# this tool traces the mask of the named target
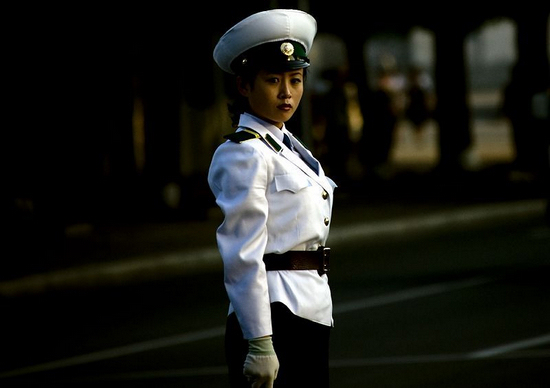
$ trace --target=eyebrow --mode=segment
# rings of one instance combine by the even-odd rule
[[[303,76],[303,73],[299,71],[295,71],[291,73],[290,72],[270,72],[266,71],[266,76],[279,76],[284,74],[285,73],[290,73],[289,76],[297,76],[295,75]]]

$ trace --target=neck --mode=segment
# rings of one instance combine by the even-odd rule
[[[273,125],[282,130],[283,126],[283,122],[276,122],[262,116],[258,114],[251,110],[250,109],[249,113],[254,116],[272,125]]]

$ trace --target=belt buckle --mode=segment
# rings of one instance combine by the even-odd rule
[[[322,246],[321,245],[318,249],[318,250],[320,254],[320,267],[318,271],[319,275],[322,276],[323,274],[327,274],[330,270],[330,248]]]

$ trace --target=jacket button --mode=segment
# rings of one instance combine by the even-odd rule
[[[324,219],[324,223],[327,227],[329,225],[329,221],[330,221],[328,217],[325,217]]]
[[[324,190],[323,189],[322,197],[325,201],[328,197],[328,193]]]

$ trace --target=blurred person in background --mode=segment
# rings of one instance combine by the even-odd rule
[[[349,130],[347,106],[348,103],[345,91],[346,73],[342,69],[334,68],[323,71],[322,77],[330,83],[330,88],[321,102],[321,111],[326,121],[325,126],[324,144],[326,148],[326,153],[324,158],[325,166],[330,176],[341,184],[348,179],[347,172],[348,159],[352,143],[348,135]]]
[[[431,86],[429,76],[421,71],[419,68],[414,68],[410,70],[408,80],[407,97],[408,101],[405,113],[407,118],[409,119],[417,135],[420,135],[426,123],[431,115],[429,90]]]
[[[382,69],[378,78],[376,90],[371,92],[369,100],[369,109],[365,118],[363,134],[359,142],[359,159],[362,165],[367,178],[385,178],[387,174],[387,166],[397,121],[397,110],[394,98],[395,85],[393,71]]]

